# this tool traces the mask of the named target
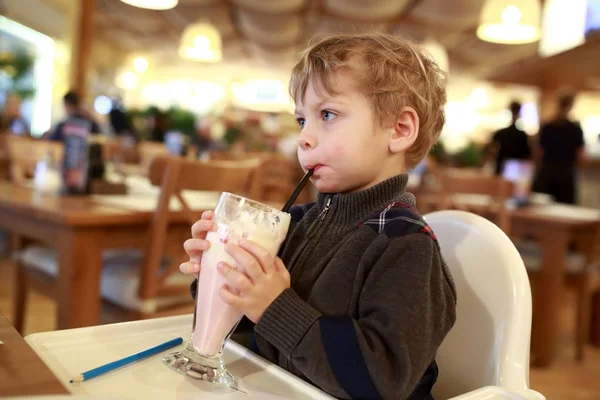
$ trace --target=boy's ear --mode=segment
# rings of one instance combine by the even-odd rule
[[[389,148],[392,153],[397,153],[404,152],[414,144],[419,132],[419,117],[416,111],[411,107],[404,107],[400,112],[391,131],[389,142]]]

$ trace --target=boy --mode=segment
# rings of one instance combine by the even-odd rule
[[[301,129],[298,145],[298,158],[304,170],[314,169],[312,181],[319,191],[317,204],[292,207],[292,223],[279,257],[274,258],[256,244],[247,241],[228,245],[227,250],[248,275],[243,275],[232,266],[222,263],[217,267],[230,283],[219,292],[223,299],[255,323],[254,333],[257,351],[262,356],[338,398],[377,399],[429,399],[438,371],[434,360],[437,349],[455,322],[456,295],[454,285],[433,234],[414,208],[415,198],[405,191],[408,170],[421,162],[439,136],[444,122],[445,83],[438,67],[418,46],[398,38],[382,34],[340,35],[325,39],[306,50],[292,72],[290,91],[296,103],[296,116]],[[212,212],[208,212],[192,227],[192,237],[184,246],[191,260],[180,267],[184,273],[198,273],[201,252],[209,247],[203,236],[212,226]]]

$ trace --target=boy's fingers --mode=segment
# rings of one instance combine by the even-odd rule
[[[188,254],[199,253],[200,253],[206,250],[210,247],[210,242],[206,240],[202,239],[194,238],[193,239],[189,239],[184,242],[184,249]]]
[[[282,259],[278,257],[276,257],[274,263],[275,269],[277,272],[281,272],[285,270],[286,270],[286,268],[284,264]]]
[[[200,265],[196,263],[189,261],[191,262],[185,262],[180,265],[180,271],[184,273],[185,274],[195,274],[199,272],[200,270]]]
[[[261,277],[264,273],[262,268],[258,260],[250,253],[239,246],[232,243],[228,243],[225,247],[226,252],[232,256],[237,263],[237,265],[244,269],[243,270],[254,282]]]
[[[239,241],[239,246],[255,257],[260,263],[260,265],[265,273],[271,271],[273,268],[273,257],[266,249],[255,242],[244,239]]]
[[[230,282],[230,286],[237,290],[241,292],[247,292],[252,288],[252,283],[247,276],[237,270],[224,262],[220,262],[217,264],[217,268],[222,275]]]
[[[200,219],[200,220],[193,224],[191,229],[192,237],[194,238],[198,238],[203,239],[207,236],[206,235],[207,232],[212,230],[214,226],[214,222],[212,220],[204,219]]]
[[[233,292],[231,287],[227,285],[223,285],[225,286],[221,287],[219,293],[223,301],[236,309],[240,310],[243,304],[243,298]]]

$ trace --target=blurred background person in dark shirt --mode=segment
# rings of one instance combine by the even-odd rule
[[[112,107],[109,113],[109,117],[111,126],[115,135],[121,137],[126,136],[136,138],[136,135],[132,128],[131,124],[123,105],[119,98],[115,98],[112,102]]]
[[[528,137],[526,133],[517,127],[517,122],[520,116],[521,106],[519,102],[514,101],[510,103],[509,108],[512,115],[512,121],[511,125],[496,132],[493,136],[491,146],[491,150],[495,157],[496,168],[495,169],[495,175],[501,175],[505,161],[510,159],[525,160],[531,159],[532,155]]]
[[[96,122],[81,106],[79,95],[74,91],[69,91],[63,98],[63,102],[67,118],[58,124],[55,129],[48,132],[44,135],[44,138],[55,141],[62,141],[64,137],[64,133],[63,131],[65,124],[72,122],[76,124],[82,120],[88,123],[91,134],[100,134],[101,132],[99,125]]]
[[[569,119],[569,114],[572,109],[575,99],[574,95],[563,95],[558,100],[558,110],[554,120],[542,126],[539,137],[540,165],[534,187],[536,191],[552,195],[557,202],[575,204],[577,199],[576,195],[577,165],[584,156],[584,149],[585,145],[583,132],[579,124]]]
[[[168,116],[163,112],[157,108],[151,108],[148,119],[148,125],[150,129],[150,140],[154,142],[159,142],[163,143],[165,141],[165,137],[168,127]]]

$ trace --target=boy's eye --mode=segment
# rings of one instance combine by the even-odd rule
[[[305,119],[303,118],[296,118],[297,122],[301,129],[302,128],[303,128],[305,124]]]
[[[336,114],[335,114],[332,112],[327,110],[323,110],[325,111],[322,111],[322,116],[323,120],[327,121],[332,119],[336,118]]]

